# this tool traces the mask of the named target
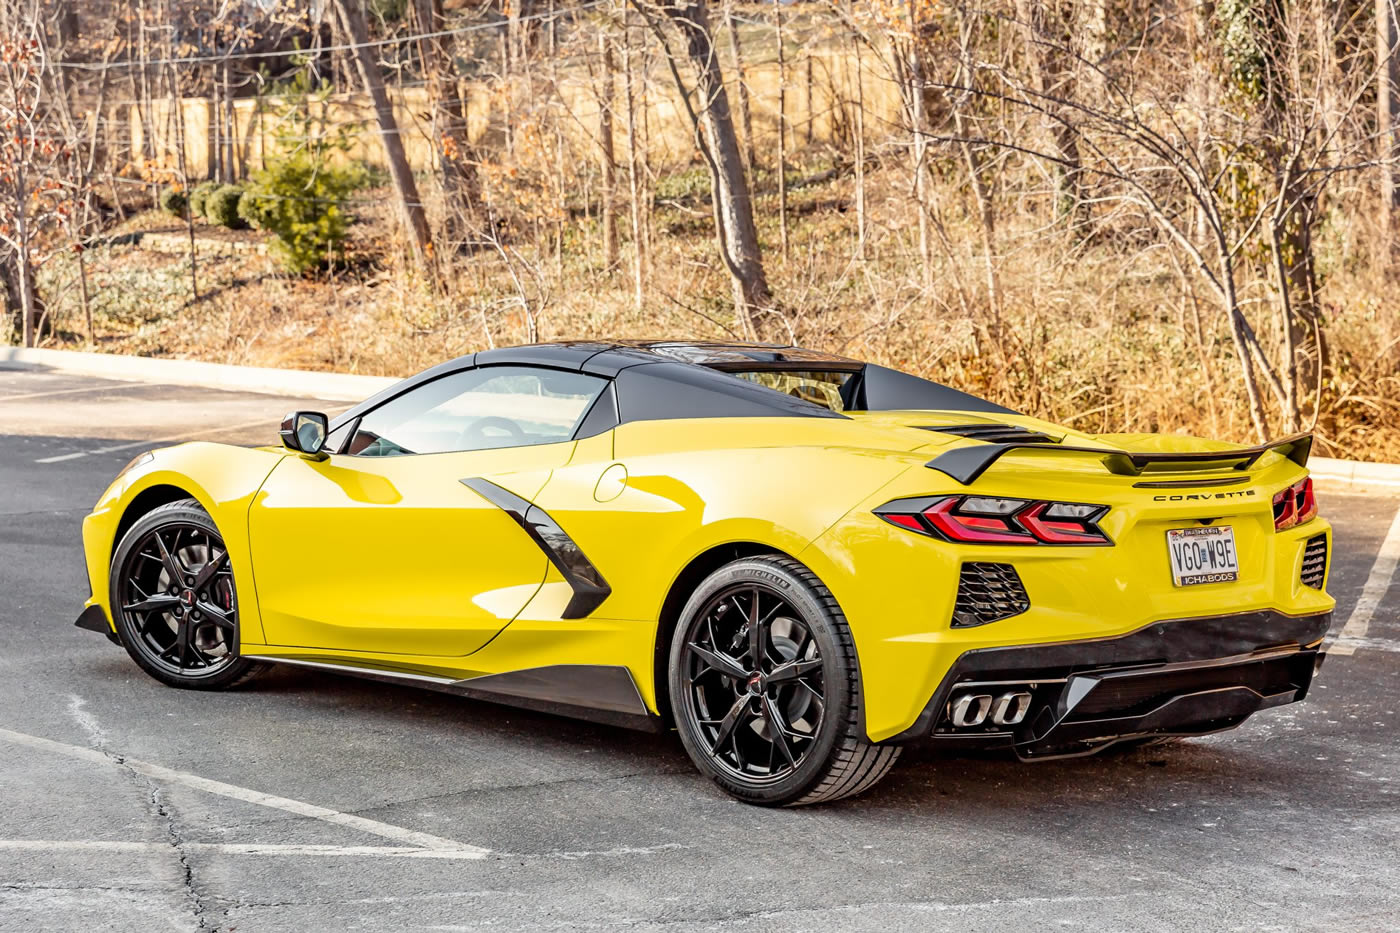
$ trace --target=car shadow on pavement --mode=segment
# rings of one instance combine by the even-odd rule
[[[827,809],[924,810],[996,812],[1112,802],[1113,806],[1170,807],[1173,800],[1220,794],[1223,787],[1244,787],[1252,794],[1266,793],[1285,803],[1293,788],[1279,763],[1253,743],[1190,740],[1166,745],[1110,752],[1090,757],[1026,763],[1007,753],[952,753],[923,744],[908,745],[899,764],[882,783],[865,796],[831,805]],[[340,727],[352,730],[362,723],[405,736],[415,733],[497,743],[525,756],[547,741],[550,756],[612,754],[627,759],[635,769],[663,774],[687,774],[693,769],[674,733],[650,734],[498,705],[407,686],[379,683],[288,667],[270,672],[242,690],[248,700],[270,704],[285,696],[336,712]],[[698,782],[695,789],[709,788],[708,782]]]

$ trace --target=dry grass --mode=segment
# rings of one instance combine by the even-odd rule
[[[907,173],[891,170],[870,175],[867,260],[856,259],[850,178],[793,191],[790,256],[780,256],[776,200],[765,194],[759,215],[771,283],[782,305],[771,330],[800,343],[902,367],[1039,416],[1096,432],[1184,432],[1244,441],[1253,439],[1238,368],[1223,316],[1205,294],[1191,294],[1170,253],[1161,246],[1125,247],[1123,237],[1070,238],[1028,201],[1017,215],[999,217],[996,271],[1002,294],[999,308],[991,307],[977,229],[953,186],[939,190],[941,228],[930,285],[925,286],[910,216]],[[625,220],[622,268],[604,270],[595,221],[574,219],[562,231],[562,251],[556,251],[556,229],[517,225],[507,261],[487,251],[452,263],[445,292],[436,292],[409,271],[396,244],[396,225],[383,206],[362,214],[352,246],[353,268],[322,280],[287,278],[266,257],[210,255],[200,261],[201,299],[190,301],[187,257],[119,244],[88,251],[99,350],[399,376],[471,350],[526,341],[528,307],[541,337],[731,337],[733,314],[703,203],[697,208],[671,206],[658,209],[645,303],[635,306]],[[1400,460],[1400,317],[1388,306],[1388,284],[1373,275],[1363,247],[1368,232],[1354,224],[1321,231],[1330,368],[1317,427],[1323,452],[1366,459]],[[45,270],[46,290],[65,346],[86,344],[69,259]],[[1266,348],[1278,341],[1267,285],[1249,282],[1247,306]],[[169,227],[169,220],[143,214],[126,229]]]

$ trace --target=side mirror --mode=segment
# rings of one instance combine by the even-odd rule
[[[328,458],[328,454],[322,450],[328,435],[328,418],[324,413],[311,411],[294,411],[286,416],[282,421],[279,433],[283,446],[307,459],[320,461]]]

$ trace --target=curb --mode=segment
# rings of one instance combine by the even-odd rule
[[[1317,480],[1322,481],[1335,488],[1360,491],[1365,490],[1400,493],[1400,464],[1362,462],[1319,457],[1311,457],[1308,464],[1311,475]]]
[[[46,370],[125,381],[161,383],[333,401],[358,402],[399,381],[395,378],[242,366],[189,360],[163,359],[74,351],[0,346],[0,370]]]

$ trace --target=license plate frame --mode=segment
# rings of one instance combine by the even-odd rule
[[[1166,536],[1169,566],[1175,586],[1182,587],[1238,581],[1239,575],[1239,557],[1232,526],[1209,525],[1167,530]]]

